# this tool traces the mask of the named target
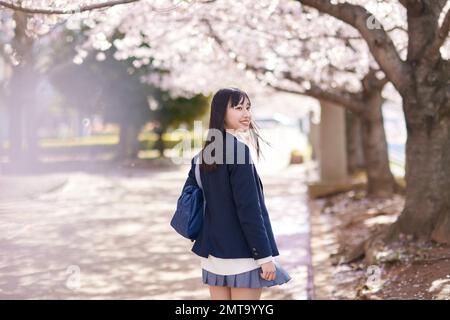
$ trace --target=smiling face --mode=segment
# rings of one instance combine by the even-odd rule
[[[248,131],[252,117],[251,112],[251,105],[249,100],[245,97],[243,97],[242,101],[237,105],[233,107],[231,103],[229,105],[226,111],[224,123],[225,129],[231,130],[242,131]]]

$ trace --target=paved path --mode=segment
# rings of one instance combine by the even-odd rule
[[[92,172],[77,172],[48,176],[44,175],[24,178],[0,177],[0,185],[4,191],[9,190],[11,196],[0,198],[0,299],[209,299],[207,287],[202,284],[198,258],[190,250],[192,242],[179,237],[168,225],[187,174],[187,166],[176,169],[154,172],[138,169],[105,169]],[[260,174],[263,181],[266,200],[281,255],[278,259],[294,279],[282,286],[265,289],[262,299],[304,299],[311,298],[308,282],[310,260],[309,251],[309,227],[303,166],[295,165],[274,174]]]

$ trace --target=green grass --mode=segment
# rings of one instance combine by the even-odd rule
[[[41,139],[39,143],[40,147],[46,148],[59,147],[73,147],[84,146],[107,145],[116,145],[119,141],[119,136],[92,136],[90,137],[82,137],[63,139]]]
[[[40,148],[62,148],[94,146],[100,146],[115,145],[119,143],[119,135],[115,134],[116,135],[102,135],[83,137],[65,138],[67,139],[55,138],[50,138],[40,139],[39,144]],[[163,140],[168,147],[172,146],[179,142],[184,138],[193,138],[193,133],[182,134],[180,133],[165,133],[163,136]],[[138,138],[143,146],[153,146],[157,139],[157,134],[153,133],[141,133]],[[5,141],[2,148],[7,149],[9,145],[9,143]]]

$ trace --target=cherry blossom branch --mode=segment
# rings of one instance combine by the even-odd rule
[[[310,81],[298,76],[294,77],[289,71],[282,72],[283,79],[287,80],[296,84],[301,85],[307,81],[309,84],[309,88],[302,90],[289,89],[272,83],[268,83],[269,86],[279,91],[298,94],[335,103],[356,113],[361,113],[363,110],[361,100],[357,93],[343,92],[336,90],[333,91],[329,90],[325,90]],[[209,36],[214,39],[221,49],[225,51],[227,55],[231,55],[235,63],[242,63],[242,59],[232,50],[225,43],[217,34],[214,30],[210,22],[205,18],[201,20],[208,28]],[[248,63],[244,63],[246,70],[259,74],[264,74],[268,72],[272,73],[273,71],[263,67],[254,66]]]
[[[323,89],[315,83],[308,81],[310,87],[303,91],[303,95],[309,96],[321,100],[325,100],[334,103],[338,104],[346,108],[355,113],[360,113],[363,111],[362,107],[361,98],[358,93],[353,93],[336,89],[332,90],[328,89]],[[302,84],[306,80],[301,77],[293,77],[290,72],[284,72],[283,74],[285,79],[289,80],[297,84]]]
[[[399,0],[399,1],[410,13],[414,13],[416,15],[420,14],[424,9],[424,5],[423,0]]]
[[[64,9],[42,8],[38,8],[26,7],[6,1],[0,0],[0,6],[6,7],[15,11],[19,11],[30,14],[47,14],[51,15],[56,14],[72,14],[86,11],[90,11],[98,9],[110,7],[118,5],[131,3],[141,1],[139,0],[112,0],[100,3],[79,6],[73,9]]]
[[[409,67],[400,57],[391,38],[383,28],[375,26],[373,29],[368,26],[368,21],[375,19],[373,15],[362,6],[345,3],[340,3],[334,4],[329,0],[296,0],[303,4],[314,8],[322,12],[330,15],[352,26],[359,31],[362,36],[366,41],[373,56],[384,72],[400,93],[405,91],[409,84],[411,72]]]
[[[342,92],[332,92],[328,90],[324,90],[317,86],[313,86],[310,90],[304,91],[293,89],[288,88],[273,84],[269,84],[269,86],[278,91],[283,92],[302,95],[311,97],[336,104],[349,110],[354,113],[359,114],[363,112],[362,104],[359,103],[359,100],[356,100],[353,96],[357,96],[357,94],[354,94]]]
[[[378,85],[382,87],[384,87],[388,82],[389,84],[389,79],[387,77],[383,77],[385,78],[379,79],[379,81]]]
[[[142,0],[111,0],[99,3],[86,5],[80,5],[75,8],[71,9],[40,8],[26,7],[21,6],[21,5],[2,0],[0,0],[0,6],[8,8],[15,11],[18,11],[30,14],[46,14],[50,15],[67,14],[73,14],[88,11],[116,6],[117,5],[128,4],[141,1]],[[204,3],[212,3],[218,0],[196,0],[196,2]]]
[[[450,8],[447,12],[442,24],[433,42],[429,51],[429,53],[433,56],[438,52],[447,39],[449,35],[450,29]]]

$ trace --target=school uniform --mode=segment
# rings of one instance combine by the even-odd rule
[[[206,203],[202,229],[192,248],[193,252],[199,256],[202,269],[202,279],[205,284],[233,287],[244,287],[253,288],[266,287],[284,283],[292,279],[274,258],[279,255],[263,194],[263,186],[252,160],[249,147],[245,143],[229,132],[225,132],[223,147],[223,163],[217,165],[217,169],[210,171],[200,170],[200,177]],[[260,265],[269,261],[274,261],[277,268],[275,280],[271,281],[264,280],[259,276],[262,271]],[[191,167],[184,188],[191,184],[197,185],[195,174],[195,162],[198,158],[198,154],[191,160]]]

